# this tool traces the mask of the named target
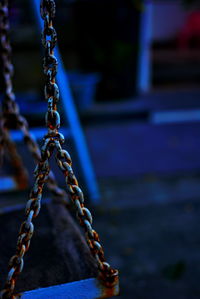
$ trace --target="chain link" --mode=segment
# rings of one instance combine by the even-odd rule
[[[41,204],[42,193],[44,184],[47,181],[49,173],[49,164],[48,160],[51,155],[51,149],[46,148],[43,155],[42,155],[40,163],[37,164],[34,174],[35,174],[35,181],[32,190],[31,190],[29,199],[27,203],[25,211],[26,217],[25,221],[21,225],[18,236],[16,252],[14,256],[10,259],[9,264],[9,270],[7,278],[4,289],[0,292],[0,298],[4,299],[7,298],[11,298],[13,299],[18,297],[13,294],[16,283],[17,278],[23,269],[24,263],[24,255],[28,250],[30,245],[30,241],[32,237],[34,231],[34,227],[32,219],[38,216],[40,210]]]
[[[5,153],[9,154],[8,157],[10,158],[12,167],[13,167],[15,180],[19,189],[23,189],[27,188],[28,184],[28,173],[24,167],[23,162],[21,157],[17,152],[15,143],[10,139],[10,136],[8,130],[4,130],[4,136],[5,144],[4,142]]]
[[[41,16],[44,21],[44,27],[42,35],[42,42],[45,49],[44,68],[44,73],[46,77],[45,92],[45,97],[48,102],[48,111],[46,115],[46,124],[48,128],[48,133],[46,136],[46,140],[51,140],[56,148],[57,153],[56,158],[57,163],[64,175],[68,194],[69,194],[73,204],[76,210],[77,216],[82,227],[85,229],[87,242],[92,253],[96,260],[101,277],[109,286],[115,282],[118,276],[118,271],[112,268],[105,260],[103,248],[102,248],[98,234],[92,227],[92,216],[89,210],[84,205],[84,195],[78,184],[78,182],[73,172],[71,158],[68,152],[62,149],[62,145],[65,139],[58,132],[60,125],[60,117],[57,108],[57,102],[59,98],[59,92],[58,87],[55,82],[55,78],[57,71],[57,61],[53,50],[56,44],[57,38],[56,32],[52,24],[52,20],[55,15],[55,4],[54,0],[43,0],[41,3]]]
[[[33,218],[37,217],[40,211],[43,187],[48,178],[50,170],[49,160],[56,150],[56,160],[59,167],[63,173],[65,178],[66,186],[67,191],[76,210],[77,217],[86,234],[86,239],[91,252],[97,263],[99,271],[99,278],[104,282],[106,286],[111,287],[117,283],[118,277],[118,271],[112,268],[105,260],[104,253],[98,234],[92,227],[92,216],[90,212],[84,205],[84,195],[73,172],[71,158],[68,152],[61,147],[64,142],[64,136],[58,130],[60,126],[60,117],[57,108],[57,102],[59,99],[59,92],[57,84],[55,82],[55,78],[57,71],[57,60],[53,53],[57,38],[55,29],[53,28],[52,21],[55,15],[55,2],[52,0],[41,0],[41,16],[44,21],[44,29],[42,35],[42,42],[45,49],[44,67],[45,81],[45,90],[44,88],[45,97],[48,103],[48,110],[45,118],[48,131],[43,140],[43,145],[41,149],[41,158],[35,169],[35,179],[26,208],[26,219],[22,224],[19,232],[16,253],[11,259],[9,265],[9,271],[5,287],[1,293],[1,299],[10,298],[15,299],[17,295],[13,295],[17,279],[23,268],[24,263],[23,258],[30,245],[30,241],[33,235],[34,227],[32,222]]]
[[[18,108],[15,102],[15,97],[13,91],[12,85],[13,67],[11,63],[11,49],[7,33],[9,29],[7,0],[6,2],[5,0],[0,2],[0,41],[2,64],[2,73],[4,81],[5,88],[4,111],[4,115],[1,115],[0,124],[0,129],[1,133],[0,138],[0,161],[2,165],[5,146],[7,148],[10,156],[11,162],[14,168],[16,174],[15,178],[19,188],[25,188],[28,183],[28,177],[27,173],[24,168],[22,160],[19,155],[17,151],[16,145],[12,141],[8,131],[6,128],[6,117],[8,120],[8,114],[10,119],[12,119],[13,113],[18,113]],[[7,117],[4,116],[7,115]]]
[[[3,105],[4,115],[8,114],[9,116],[17,114],[19,110],[18,106],[15,101],[15,96],[13,91],[12,80],[14,69],[13,71],[13,66],[11,62],[11,56],[12,52],[9,40],[8,31],[9,31],[8,6],[8,0],[1,0],[0,5],[0,32],[1,54],[3,67],[3,71],[2,74],[4,78],[5,90],[5,99],[4,97]]]
[[[86,234],[86,239],[89,247],[92,254],[96,260],[98,266],[100,277],[108,287],[114,285],[118,278],[118,271],[112,268],[106,261],[104,255],[104,251],[100,243],[99,235],[92,227],[93,219],[90,211],[85,207],[84,202],[84,197],[83,193],[78,184],[76,177],[73,172],[72,166],[72,162],[71,158],[69,154],[66,150],[63,150],[61,144],[58,142],[56,142],[56,147],[57,151],[56,158],[57,163],[64,175],[68,193],[76,210],[76,215],[81,225],[84,229]]]

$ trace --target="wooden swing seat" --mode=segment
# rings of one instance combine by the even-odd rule
[[[23,290],[27,290],[22,295],[21,299],[36,298],[66,298],[71,299],[80,298],[87,299],[111,297],[118,293],[118,287],[111,288],[107,288],[96,279],[98,271],[95,262],[79,229],[72,217],[65,207],[59,203],[50,202],[42,205],[41,211],[39,217],[35,219],[35,232],[31,244],[30,252],[27,253],[24,266],[26,270],[22,272],[17,284],[16,292],[20,294]],[[0,257],[1,255],[0,266],[1,271],[0,280],[1,287],[6,276],[7,264],[10,257],[15,251],[15,242],[19,227],[24,217],[24,212],[21,206],[10,208],[0,216]]]

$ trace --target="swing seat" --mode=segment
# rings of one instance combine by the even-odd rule
[[[118,285],[109,288],[104,285],[96,278],[98,274],[96,264],[90,252],[83,236],[71,215],[63,205],[59,203],[50,202],[42,205],[40,216],[35,219],[35,231],[31,243],[31,247],[25,258],[25,271],[22,272],[17,284],[16,293],[20,293],[22,299],[56,298],[65,299],[63,298],[71,299],[82,298],[82,299],[105,298],[111,297],[119,293]],[[15,242],[19,227],[24,217],[24,206],[20,205],[8,209],[3,214],[1,209],[0,224],[0,257],[1,255],[0,266],[1,271],[0,280],[0,285],[2,288],[6,275],[7,265],[9,258],[15,253]],[[27,292],[22,293],[25,289]]]

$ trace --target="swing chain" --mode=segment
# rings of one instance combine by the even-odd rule
[[[4,109],[5,112],[10,113],[14,112],[13,113],[17,114],[19,110],[17,105],[15,101],[15,96],[13,92],[12,79],[14,71],[13,64],[12,66],[11,59],[12,50],[11,48],[8,36],[9,27],[8,10],[8,0],[2,0],[0,4],[0,34],[2,63],[4,80],[5,84],[5,98],[3,103]]]
[[[0,47],[2,62],[2,73],[4,80],[5,90],[4,109],[3,107],[4,112],[1,116],[0,123],[0,164],[4,163],[3,162],[3,155],[6,147],[14,169],[15,175],[15,179],[19,188],[23,188],[27,186],[28,182],[28,176],[26,171],[24,168],[22,160],[13,141],[11,140],[8,129],[6,128],[6,124],[5,113],[9,114],[10,117],[13,111],[18,114],[18,107],[15,101],[15,97],[13,92],[12,83],[13,70],[13,66],[11,62],[11,47],[9,42],[8,33],[9,28],[8,11],[8,1],[5,0],[0,2]]]
[[[24,254],[28,251],[30,244],[31,239],[34,231],[34,226],[32,222],[32,219],[38,216],[40,209],[41,205],[41,201],[43,189],[45,183],[48,179],[49,171],[50,171],[49,164],[48,160],[52,153],[52,148],[46,149],[42,156],[41,161],[37,165],[34,173],[35,175],[35,181],[32,189],[30,193],[30,198],[27,203],[25,211],[26,219],[21,225],[18,236],[16,251],[15,255],[10,259],[9,264],[9,270],[7,278],[4,289],[1,291],[0,296],[1,299],[15,299],[20,298],[20,295],[13,295],[14,290],[18,276],[22,272],[24,264]]]
[[[93,219],[90,211],[85,207],[84,202],[84,197],[83,193],[78,184],[76,177],[73,172],[72,165],[72,161],[70,155],[67,151],[62,149],[62,147],[60,143],[56,141],[56,146],[57,150],[56,159],[58,165],[65,177],[65,182],[67,187],[67,191],[71,199],[76,211],[76,216],[79,221],[80,225],[84,228],[87,242],[91,252],[95,259],[99,270],[99,277],[104,283],[107,287],[111,287],[115,285],[118,279],[118,270],[112,268],[105,260],[104,251],[100,243],[99,235],[92,227]]]
[[[17,294],[13,295],[17,279],[23,269],[24,263],[24,254],[28,251],[30,244],[31,239],[34,231],[33,218],[37,217],[40,211],[41,206],[41,202],[44,184],[47,182],[49,176],[50,168],[49,164],[49,160],[53,153],[55,147],[55,143],[56,139],[45,136],[43,145],[41,151],[41,157],[40,161],[36,166],[34,173],[35,177],[33,188],[31,190],[25,211],[26,219],[21,225],[18,236],[16,251],[15,255],[10,259],[9,264],[9,270],[4,288],[0,294],[0,299],[16,299],[21,297]],[[58,133],[58,139],[60,136]]]
[[[44,27],[42,35],[42,42],[45,49],[44,68],[44,73],[46,77],[45,92],[45,97],[48,102],[48,111],[46,115],[46,124],[48,128],[48,133],[45,137],[46,141],[51,140],[56,148],[57,151],[56,158],[57,163],[64,175],[68,193],[76,210],[77,217],[81,225],[84,229],[86,233],[86,239],[91,252],[96,260],[101,278],[107,286],[113,286],[116,282],[118,278],[118,271],[112,268],[105,260],[103,248],[102,248],[98,234],[92,227],[92,216],[89,210],[84,206],[84,195],[78,184],[78,182],[73,172],[71,158],[68,152],[62,149],[62,143],[64,143],[64,138],[58,131],[60,124],[60,117],[57,111],[57,102],[59,99],[59,92],[58,87],[55,82],[55,78],[57,70],[57,60],[54,54],[53,50],[56,44],[57,38],[56,32],[52,24],[52,20],[55,15],[55,4],[54,0],[42,0],[40,6],[41,16],[44,20]]]

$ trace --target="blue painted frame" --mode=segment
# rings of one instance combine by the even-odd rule
[[[136,86],[139,93],[149,92],[151,87],[151,55],[150,50],[151,52],[152,32],[152,20],[153,4],[151,0],[145,0],[144,3],[144,8],[140,16],[140,21],[139,42],[138,67],[137,80],[137,84]]]

